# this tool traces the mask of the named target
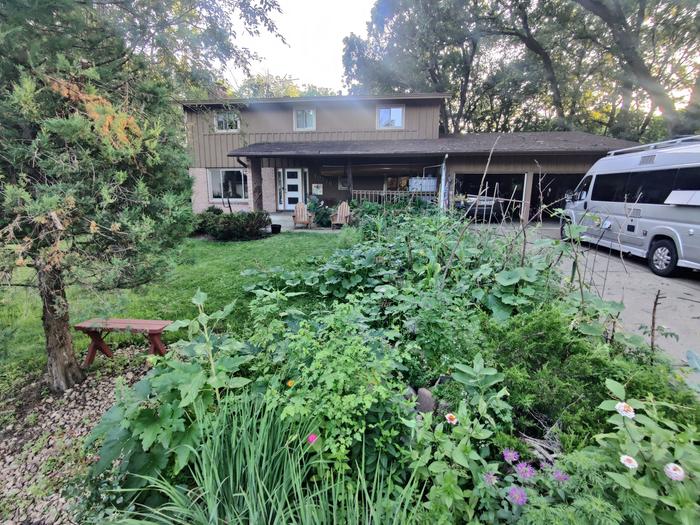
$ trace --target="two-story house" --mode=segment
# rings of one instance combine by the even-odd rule
[[[492,148],[486,183],[489,193],[524,203],[523,210],[532,202],[554,203],[562,198],[566,189],[571,189],[594,162],[612,149],[631,146],[635,143],[578,132],[475,133],[442,137],[439,132],[440,109],[446,95],[441,93],[425,94],[396,94],[384,96],[347,96],[251,99],[193,100],[183,102],[192,162],[190,173],[193,179],[193,209],[197,213],[212,205],[235,210],[263,209],[272,212],[292,210],[296,204],[316,195],[328,204],[353,199],[381,202],[405,195],[436,199],[441,183],[441,173],[445,175],[444,193],[453,203],[464,195],[477,193]]]

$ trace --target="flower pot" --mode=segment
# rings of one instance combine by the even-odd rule
[[[279,224],[271,224],[271,233],[274,234],[279,234],[281,231],[281,225]]]

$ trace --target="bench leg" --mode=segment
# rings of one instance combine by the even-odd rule
[[[93,363],[98,350],[106,356],[112,359],[113,355],[108,346],[101,336],[100,332],[94,331],[86,332],[89,337],[90,337],[91,341],[88,347],[88,351],[83,366],[85,367],[89,366]]]
[[[150,346],[149,350],[151,354],[155,355],[157,354],[161,356],[165,355],[167,350],[164,344],[161,339],[160,334],[148,334],[149,342],[149,346]]]

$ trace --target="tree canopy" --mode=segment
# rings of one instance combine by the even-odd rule
[[[56,390],[65,390],[83,378],[73,353],[65,286],[75,282],[94,287],[127,286],[142,283],[164,268],[163,254],[189,231],[191,219],[190,186],[181,113],[173,99],[202,85],[206,91],[226,59],[246,68],[253,53],[236,45],[234,26],[245,26],[247,31],[276,30],[267,13],[278,8],[274,0],[219,0],[197,1],[161,0],[84,2],[80,0],[0,0],[0,277],[5,285],[36,287],[42,299],[50,384]]]
[[[304,84],[300,85],[291,77],[287,75],[275,75],[268,73],[250,75],[235,89],[230,90],[234,96],[242,98],[275,98],[290,97],[313,96],[331,96],[337,94],[334,90],[310,84]]]
[[[451,96],[443,110],[441,119],[444,132],[576,129],[638,140],[655,140],[669,135],[699,132],[700,48],[700,5],[690,0],[377,0],[372,10],[367,39],[351,33],[344,41],[345,83],[352,92],[445,91]]]

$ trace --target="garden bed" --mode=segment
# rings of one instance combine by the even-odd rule
[[[251,269],[243,272],[249,299],[243,315],[235,303],[211,309],[208,295],[200,290],[191,300],[196,314],[171,325],[182,338],[165,358],[157,358],[152,371],[119,398],[92,433],[86,450],[99,456],[86,481],[80,515],[98,521],[108,516],[152,523],[208,523],[212,521],[261,523],[624,523],[655,519],[670,523],[693,523],[698,514],[698,425],[700,410],[695,394],[672,374],[669,364],[637,335],[621,333],[615,322],[622,305],[603,301],[558,274],[560,258],[574,256],[578,245],[545,240],[526,250],[521,232],[473,228],[434,209],[360,210],[358,228],[344,233],[347,246],[298,268]],[[108,498],[96,497],[96,487],[120,487]],[[232,315],[246,318],[237,331],[228,325]]]

